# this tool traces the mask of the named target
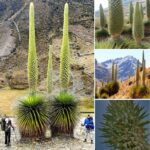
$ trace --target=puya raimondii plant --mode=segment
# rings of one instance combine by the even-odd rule
[[[52,78],[53,69],[52,56],[52,51],[53,49],[51,44],[49,47],[49,57],[48,62],[47,75],[47,92],[50,93],[52,92],[53,86],[53,82],[52,80],[53,76]]]
[[[132,29],[133,28],[132,30],[133,34],[132,32],[134,40],[136,41],[137,45],[141,45],[141,41],[144,37],[144,28],[143,17],[141,11],[140,6],[138,2],[137,1],[134,9],[133,20],[133,25]]]
[[[114,64],[114,61],[112,64],[112,81],[115,81],[116,83],[117,79],[117,65]]]
[[[105,28],[106,22],[106,20],[104,12],[102,5],[101,3],[99,8],[100,14],[100,28],[101,30]]]
[[[38,65],[37,58],[36,49],[35,34],[35,29],[34,14],[34,6],[33,2],[30,3],[29,16],[29,43],[28,58],[28,80],[30,92],[30,94],[34,94],[36,92],[38,79]]]
[[[69,12],[68,5],[66,2],[64,9],[64,19],[63,32],[63,36],[61,48],[60,59],[60,81],[61,89],[63,90],[67,90],[68,86],[69,86],[70,76],[70,56],[69,41],[68,23],[68,14]]]
[[[111,36],[113,39],[114,40],[118,39],[120,38],[120,34],[122,33],[124,22],[124,18],[123,9],[122,0],[110,0],[108,1],[109,7],[109,20],[108,24],[109,32]]]
[[[103,139],[104,137],[104,142],[108,144],[112,149],[119,150],[136,150],[138,149],[143,150],[147,150],[149,149],[147,140],[148,136],[148,128],[145,127],[150,124],[150,121],[146,118],[149,114],[145,111],[143,107],[133,101],[110,101],[110,102],[107,107],[106,112],[103,116],[103,121],[102,126],[100,129]]]

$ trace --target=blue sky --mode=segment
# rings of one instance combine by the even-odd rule
[[[113,59],[121,57],[129,56],[129,55],[134,57],[140,60],[141,63],[142,61],[142,52],[143,50],[142,50],[136,49],[138,50],[95,50],[95,57],[98,61],[99,62],[103,62],[110,59]],[[150,50],[144,50],[145,56],[146,64],[147,67],[150,67]]]
[[[95,10],[99,10],[99,5],[102,4],[103,8],[107,8],[108,6],[108,0],[95,0]]]

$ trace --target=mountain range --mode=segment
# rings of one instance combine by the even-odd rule
[[[103,81],[108,82],[106,81],[111,81],[111,72],[112,62],[113,62],[117,65],[118,71],[118,75],[117,73],[118,80],[123,81],[127,79],[128,79],[129,76],[131,76],[135,75],[137,62],[137,59],[132,56],[125,56],[127,57],[123,57],[114,59],[112,59],[99,63],[96,59],[95,62],[95,76],[96,80]],[[140,65],[141,67],[141,62]]]

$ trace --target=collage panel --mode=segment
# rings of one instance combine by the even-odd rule
[[[150,65],[149,59],[150,57],[150,50],[114,50],[113,52],[110,50],[95,50],[95,99],[149,99],[150,97],[150,69],[149,71]]]
[[[0,0],[0,150],[59,150],[77,150],[81,149],[90,150],[94,150],[94,99],[93,95],[94,91],[94,47],[94,0]]]
[[[149,150],[150,148],[150,126],[149,128],[150,122],[150,101],[148,100],[97,100],[95,102],[96,127],[95,131],[96,135],[95,150],[145,150]]]
[[[149,49],[150,47],[150,31],[149,33],[150,25],[149,17],[150,12],[149,7],[150,7],[149,2],[148,0],[95,0],[95,49]]]

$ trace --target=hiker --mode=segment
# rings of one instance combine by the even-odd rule
[[[5,132],[5,144],[6,146],[10,146],[11,133],[11,129],[12,127],[14,131],[14,128],[10,119],[8,118],[6,119]]]
[[[1,130],[4,131],[5,131],[5,127],[6,123],[5,118],[6,120],[6,115],[4,115],[1,120]]]
[[[88,135],[89,136],[91,140],[91,144],[93,144],[93,134],[94,128],[93,117],[92,117],[89,115],[88,115],[84,122],[85,130],[85,138],[84,142],[87,142]]]

